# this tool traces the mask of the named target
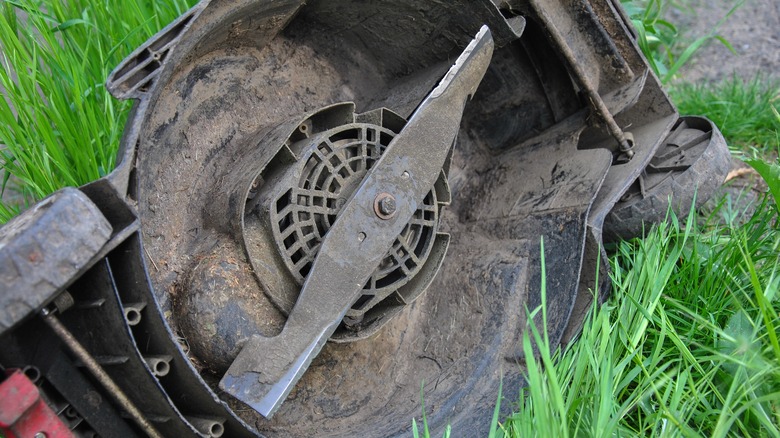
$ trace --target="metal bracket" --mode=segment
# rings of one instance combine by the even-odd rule
[[[634,154],[633,148],[634,146],[633,135],[622,130],[615,120],[612,114],[599,93],[597,87],[593,82],[590,76],[567,41],[555,19],[545,7],[537,5],[537,11],[554,42],[558,47],[576,80],[582,88],[591,109],[602,121],[609,133],[617,142],[620,153],[618,162],[630,161]]]

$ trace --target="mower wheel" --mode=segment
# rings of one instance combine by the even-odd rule
[[[687,216],[692,206],[699,209],[722,184],[730,168],[730,154],[724,138],[711,121],[703,117],[695,116],[686,116],[680,118],[643,173],[606,217],[603,230],[604,242],[610,242],[642,236],[650,224],[662,222],[666,218],[671,203],[672,211],[679,217]]]

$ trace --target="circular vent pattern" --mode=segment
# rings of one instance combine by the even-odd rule
[[[339,215],[343,207],[358,187],[367,173],[379,159],[395,134],[390,130],[371,124],[350,124],[302,141],[308,143],[301,154],[305,163],[297,186],[291,188],[276,199],[271,205],[270,212],[274,238],[288,268],[301,285],[309,272],[318,252],[322,240]],[[348,315],[354,317],[362,313],[408,282],[420,269],[429,255],[438,225],[438,209],[435,191],[431,189],[364,287],[364,293],[354,304]]]

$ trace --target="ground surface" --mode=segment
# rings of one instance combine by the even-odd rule
[[[733,53],[724,45],[714,41],[695,54],[692,60],[682,71],[681,79],[687,82],[716,82],[730,77],[734,74],[745,79],[753,78],[757,73],[780,79],[780,0],[745,0],[744,4],[735,11],[721,26],[718,33],[728,40],[737,53]],[[705,35],[713,29],[719,21],[725,17],[736,2],[735,0],[686,0],[687,8],[675,8],[669,11],[669,18],[679,29],[683,29],[684,38],[692,39]]]

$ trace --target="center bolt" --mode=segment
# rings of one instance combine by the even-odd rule
[[[374,210],[377,216],[382,219],[386,220],[392,218],[395,214],[397,209],[396,200],[392,194],[386,193],[379,193],[375,199],[374,204]]]

